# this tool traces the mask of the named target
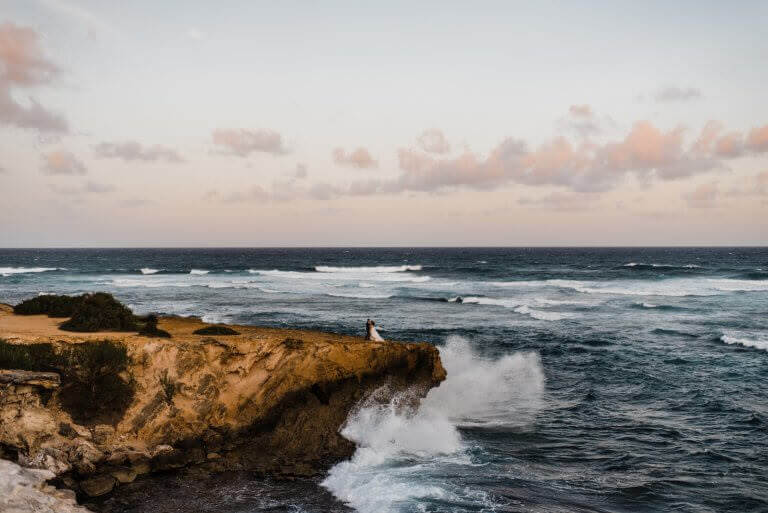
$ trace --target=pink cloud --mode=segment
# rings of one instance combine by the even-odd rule
[[[768,125],[755,128],[750,131],[747,140],[747,147],[754,152],[768,152]]]
[[[378,166],[378,162],[372,158],[368,150],[363,147],[358,147],[358,148],[347,154],[343,148],[337,148],[333,150],[332,154],[335,164],[356,167],[360,169],[374,168]]]
[[[56,150],[43,154],[43,163],[42,170],[45,174],[54,175],[81,175],[87,172],[85,165],[70,152],[66,150]]]
[[[223,148],[226,153],[242,157],[246,157],[254,152],[263,152],[278,155],[287,153],[282,137],[279,133],[269,130],[219,129],[212,132],[212,138],[214,144]]]
[[[21,128],[32,128],[44,132],[68,132],[68,124],[63,117],[44,108],[33,98],[29,98],[27,106],[19,103],[12,94],[12,88],[27,88],[49,84],[60,70],[45,57],[39,43],[37,34],[32,28],[18,26],[9,22],[0,24],[0,122]]]
[[[404,191],[433,191],[450,188],[491,189],[509,183],[562,186],[578,192],[597,192],[611,189],[632,175],[646,182],[652,180],[675,180],[725,168],[724,160],[739,157],[742,153],[739,134],[719,135],[722,127],[715,122],[708,123],[694,143],[686,144],[685,129],[679,127],[664,131],[647,121],[637,121],[623,138],[601,144],[586,142],[574,144],[564,137],[556,137],[532,150],[522,140],[511,138],[504,140],[485,157],[468,151],[453,158],[441,158],[413,149],[400,149],[398,153],[401,175],[393,180],[352,184],[346,192],[351,194],[393,193]],[[755,140],[759,143],[762,132],[758,131]]]

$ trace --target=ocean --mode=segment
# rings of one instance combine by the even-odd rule
[[[449,378],[429,393],[416,414],[377,404],[362,404],[349,418],[341,434],[359,445],[356,454],[318,479],[277,482],[243,473],[191,481],[165,475],[141,484],[122,502],[121,511],[236,512],[290,511],[429,512],[768,512],[768,248],[332,248],[315,249],[0,249],[0,302],[13,303],[43,293],[110,292],[136,312],[202,316],[205,321],[303,328],[364,335],[366,318],[373,318],[385,339],[431,342],[439,347]]]

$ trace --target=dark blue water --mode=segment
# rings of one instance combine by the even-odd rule
[[[203,316],[206,320],[308,328],[363,334],[365,318],[375,318],[385,338],[429,341],[439,346],[450,377],[427,397],[418,413],[363,404],[342,432],[361,446],[351,461],[336,465],[322,483],[271,483],[245,478],[212,481],[187,504],[191,511],[243,511],[341,511],[339,500],[362,512],[411,511],[682,511],[687,512],[768,511],[768,249],[763,248],[535,249],[382,249],[0,250],[0,301],[12,303],[40,293],[112,292],[136,311]]]

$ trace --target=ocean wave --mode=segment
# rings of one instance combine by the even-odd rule
[[[358,448],[351,459],[335,465],[321,484],[338,498],[362,513],[385,513],[396,510],[405,501],[429,501],[436,499],[495,509],[490,497],[458,487],[454,488],[440,476],[429,476],[429,468],[437,461],[458,465],[473,465],[459,431],[459,426],[522,426],[530,423],[542,405],[545,380],[539,356],[535,353],[513,353],[496,360],[488,360],[476,355],[467,340],[459,337],[450,337],[440,349],[441,359],[448,373],[446,381],[430,391],[417,410],[412,409],[414,393],[405,392],[386,404],[381,401],[389,390],[385,389],[370,397],[351,413],[341,432],[342,436],[356,443]]]
[[[739,292],[768,291],[768,281],[764,280],[756,280],[730,279],[723,278],[721,279],[707,279],[715,289],[730,292]]]
[[[569,318],[573,318],[576,314],[540,310],[532,308],[518,300],[510,298],[494,298],[469,296],[462,298],[462,303],[498,306],[510,308],[515,312],[523,315],[527,315],[538,320],[554,321]],[[447,302],[457,302],[459,298],[451,298]]]
[[[682,264],[684,265],[666,264],[653,263],[647,264],[648,263],[629,262],[621,267],[627,267],[640,269],[647,268],[656,268],[679,269],[695,269],[703,267],[696,264]]]
[[[31,268],[25,267],[0,267],[0,274],[4,277],[8,277],[15,274],[19,274],[38,273],[61,270],[66,270],[63,268],[33,267]]]
[[[535,298],[535,302],[542,305],[553,306],[569,305],[580,306],[594,306],[594,302],[575,300],[555,300],[544,298]]]
[[[347,293],[343,292],[328,292],[324,295],[335,297],[338,297],[360,299],[384,299],[391,298],[393,295],[383,294],[360,294],[351,292]]]
[[[140,270],[141,274],[148,275],[155,274],[161,271],[161,269],[145,268],[141,268]]]
[[[189,273],[191,275],[205,275],[209,273],[211,271],[205,270],[191,269]]]
[[[495,298],[467,296],[462,298],[462,303],[467,304],[475,304],[496,306],[500,306],[508,308],[514,308],[519,306],[523,303],[517,300],[506,298],[499,299]],[[457,302],[458,297],[447,300],[450,302]]]
[[[545,311],[533,309],[526,305],[522,305],[514,309],[515,312],[520,314],[527,315],[535,319],[550,321],[556,321],[574,317],[574,314],[558,312]]]
[[[740,333],[733,335],[723,334],[720,338],[721,341],[730,345],[740,345],[747,347],[768,351],[768,336],[759,334],[753,334],[749,335]]]
[[[134,287],[154,288],[173,287],[190,287],[194,285],[193,283],[183,282],[173,282],[150,280],[123,278],[117,278],[108,282],[117,287],[125,288]]]
[[[315,266],[313,270],[323,273],[392,273],[397,272],[420,271],[422,270],[422,265],[402,265],[400,266],[372,266],[368,267],[364,266],[358,267],[344,267],[322,266]]]
[[[744,280],[724,278],[676,278],[657,281],[627,280],[623,281],[585,281],[556,279],[527,281],[495,282],[488,282],[488,285],[502,287],[548,287],[568,289],[587,294],[599,294],[682,297],[687,296],[710,296],[719,294],[723,292],[749,292],[768,291],[768,280]]]
[[[276,279],[305,280],[322,281],[326,282],[331,281],[399,282],[422,283],[432,279],[428,276],[419,276],[408,273],[392,272],[388,273],[379,271],[369,272],[364,271],[358,272],[322,273],[324,272],[311,272],[272,270],[262,270],[248,269],[249,273]]]

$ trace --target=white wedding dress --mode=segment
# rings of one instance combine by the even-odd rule
[[[373,341],[385,341],[380,335],[376,329],[375,326],[371,325],[369,329],[369,339]]]

